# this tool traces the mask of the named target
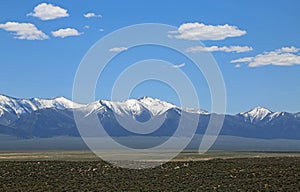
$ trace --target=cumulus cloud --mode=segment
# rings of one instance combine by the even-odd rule
[[[293,46],[289,47],[283,47],[279,49],[275,50],[278,52],[279,52],[294,53],[299,51],[299,48],[297,48]]]
[[[51,32],[54,37],[59,37],[63,38],[71,36],[78,36],[82,34],[83,33],[78,32],[76,29],[70,28],[66,28],[64,29],[60,29],[56,31],[53,31]]]
[[[4,24],[0,24],[0,28],[13,33],[15,37],[15,38],[19,39],[32,40],[42,40],[50,38],[43,32],[37,28],[34,24],[30,23],[25,23],[11,22],[7,22]]]
[[[229,37],[236,37],[241,36],[246,34],[246,31],[238,29],[238,27],[229,25],[228,24],[222,25],[218,25],[214,26],[212,25],[208,25],[201,23],[196,22],[194,23],[185,23],[180,26],[177,31],[170,31],[169,33],[169,37],[174,37],[178,39],[195,40],[221,40],[225,39]]]
[[[98,15],[94,13],[90,12],[91,13],[87,13],[83,15],[84,17],[89,18],[93,18],[94,17],[98,18],[102,18],[102,15]]]
[[[185,66],[187,64],[183,63],[182,64],[174,65],[171,67],[177,68],[181,68]]]
[[[252,47],[246,46],[229,46],[231,47],[224,46],[220,47],[216,46],[205,47],[203,46],[193,46],[195,47],[190,47],[185,50],[188,52],[193,52],[191,53],[202,52],[213,52],[217,51],[226,52],[234,52],[238,53],[252,51],[253,49]]]
[[[126,47],[115,47],[108,50],[111,52],[120,52],[128,50],[128,48]]]
[[[34,11],[28,14],[27,15],[27,16],[31,16],[36,17],[42,20],[52,20],[57,18],[68,17],[69,15],[67,12],[67,10],[62,8],[58,6],[53,6],[55,5],[44,3],[42,3],[38,5],[34,8]]]
[[[249,67],[257,67],[269,65],[284,66],[300,65],[300,55],[296,53],[299,52],[299,48],[293,47],[294,46],[290,47],[283,47],[274,51],[261,53],[253,57],[247,57],[241,58],[234,60],[231,61],[231,63],[247,63]]]

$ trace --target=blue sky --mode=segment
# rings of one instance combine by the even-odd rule
[[[300,2],[296,0],[280,1],[229,1],[155,1],[113,1],[79,0],[75,2],[70,0],[28,1],[7,0],[1,1],[0,12],[0,65],[1,69],[0,82],[0,93],[16,97],[22,97],[26,98],[37,97],[48,98],[62,95],[71,99],[73,81],[77,68],[85,54],[96,41],[113,31],[130,25],[144,23],[161,23],[176,26],[179,30],[176,37],[188,41],[201,41],[206,47],[193,47],[194,55],[201,51],[211,52],[215,58],[223,75],[227,92],[227,113],[235,113],[248,110],[259,105],[264,106],[274,111],[288,111],[293,112],[300,111],[300,60],[299,56],[300,40],[299,10]],[[181,69],[191,76],[199,94],[201,108],[210,110],[210,96],[208,87],[204,78],[195,79],[194,70],[190,63],[178,55],[162,48],[149,46],[130,51],[125,51],[112,61],[112,66],[102,78],[96,91],[96,98],[101,99],[109,99],[112,83],[126,64],[149,58],[166,60],[176,65],[186,63]],[[178,104],[178,99],[173,90],[166,85],[154,81],[141,84],[132,92],[132,97],[138,97],[148,95],[166,100]],[[212,30],[206,35],[202,30]],[[56,12],[50,13],[53,8]]]

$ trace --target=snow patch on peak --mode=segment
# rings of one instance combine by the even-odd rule
[[[160,100],[156,98],[147,97],[143,97],[137,100],[150,111],[151,111],[153,115],[158,115],[163,113],[172,108],[178,108],[177,106],[167,102],[163,101]]]
[[[140,102],[134,99],[128,99],[130,100],[122,101],[123,102],[114,101],[100,100],[100,104],[105,106],[109,108],[117,114],[123,116],[124,114],[129,115],[137,115],[142,113],[145,108],[146,107],[142,106]]]
[[[99,102],[100,104],[109,108],[115,113],[119,115],[137,115],[141,114],[146,111],[150,112],[152,117],[153,116],[154,116],[162,114],[171,108],[177,108],[176,106],[167,102],[157,99],[149,97],[141,97],[143,98],[135,99],[129,99],[124,101],[118,102],[120,101],[114,101],[100,100]]]
[[[203,115],[209,115],[210,113],[204,110],[191,108],[184,108],[183,110],[189,113],[199,114],[200,116],[200,114]]]
[[[53,108],[60,109],[66,109],[79,108],[83,106],[84,105],[78,104],[76,103],[63,97],[55,97],[57,98],[47,99],[31,98],[32,104],[33,102],[37,109]]]
[[[273,112],[268,109],[264,107],[260,106],[259,106],[257,107],[256,107],[252,109],[249,111],[241,113],[242,114],[268,114]]]
[[[2,109],[2,114],[4,114],[4,108],[6,112],[11,113],[18,116],[23,113],[28,112],[32,112],[30,111],[36,110],[36,106],[29,101],[30,100],[22,99],[17,99],[10,97],[1,95],[0,100],[0,105]]]
[[[262,106],[258,106],[250,110],[251,111],[257,110],[260,111],[265,111],[272,112],[270,110]]]
[[[83,104],[79,104],[72,101],[66,98],[61,96],[62,97],[57,97],[53,99],[55,102],[59,104],[65,108],[79,108],[84,106]]]
[[[269,120],[271,120],[277,118],[277,117],[285,115],[285,112],[275,112],[271,114],[270,113]]]
[[[262,120],[267,116],[271,114],[272,114],[272,110],[271,112],[269,109],[259,106],[249,111],[241,113],[240,114],[246,118],[249,118],[251,122],[258,121],[258,120]]]
[[[131,99],[129,100],[128,100],[125,102],[127,107],[128,107],[133,115],[138,114],[140,114],[142,112],[143,108],[139,102],[136,101],[138,100]]]
[[[0,106],[1,116],[6,112],[10,113],[17,116],[18,118],[21,114],[28,113],[41,109],[50,108],[63,109],[78,108],[84,106],[71,101],[63,97],[59,97],[51,99],[41,99],[37,98],[25,99],[19,99],[3,95],[0,95]]]

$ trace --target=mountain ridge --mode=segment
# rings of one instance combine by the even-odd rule
[[[145,96],[137,98],[132,98],[125,100],[120,101],[108,100],[102,99],[87,103],[88,104],[81,104],[73,101],[63,96],[58,96],[50,98],[37,98],[35,97],[27,99],[25,98],[18,98],[9,96],[4,94],[0,94],[0,108],[2,107],[1,104],[1,96],[4,97],[10,98],[16,100],[46,100],[46,101],[62,99],[66,100],[66,101],[74,103],[74,104],[79,107],[68,107],[71,108],[77,108],[87,106],[94,103],[101,102],[119,103],[123,103],[132,100],[141,101],[145,99],[149,99],[158,101],[163,103],[167,103],[167,104],[184,110],[197,112],[195,111],[197,111],[210,114],[209,113],[207,110],[194,108],[182,107],[180,107],[167,101],[160,100],[160,99],[148,96]],[[260,105],[257,106],[247,111],[242,112],[235,114],[227,114],[230,115],[240,115],[253,111],[253,110],[262,109],[269,111],[271,113],[285,113],[300,114],[300,112],[293,112],[295,113],[284,111],[280,111],[274,112],[267,108]],[[52,107],[47,107],[50,108]]]
[[[100,100],[85,104],[79,104],[63,97],[57,97],[50,99],[30,98],[32,99],[19,99],[7,96],[0,95],[0,133],[22,137],[50,137],[64,135],[79,136],[73,114],[74,111],[78,111],[88,118],[95,113],[101,122],[112,136],[122,136],[133,135],[127,131],[124,131],[124,125],[133,127],[142,126],[142,122],[147,129],[147,121],[153,118],[159,118],[165,120],[160,128],[162,130],[152,134],[155,136],[169,136],[173,134],[179,122],[181,116],[184,115],[188,118],[199,116],[199,122],[196,133],[199,134],[204,134],[210,118],[212,114],[204,110],[179,107],[171,103],[154,98],[148,97],[143,97],[136,99],[130,99],[123,101],[116,101]],[[274,112],[262,106],[258,106],[248,111],[239,113],[234,115],[226,114],[213,114],[216,115],[225,115],[223,126],[221,130],[221,134],[226,135],[239,136],[257,138],[277,138],[300,139],[300,113]],[[188,128],[190,123],[183,125]]]

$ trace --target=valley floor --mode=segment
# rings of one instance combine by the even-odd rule
[[[207,191],[244,191],[248,190],[253,191],[300,191],[300,157],[298,153],[286,153],[274,152],[270,153],[254,152],[230,152],[214,151],[201,155],[191,152],[184,152],[172,161],[150,169],[128,169],[116,167],[98,159],[96,156],[86,151],[79,151],[57,152],[4,152],[0,153],[0,191]]]

